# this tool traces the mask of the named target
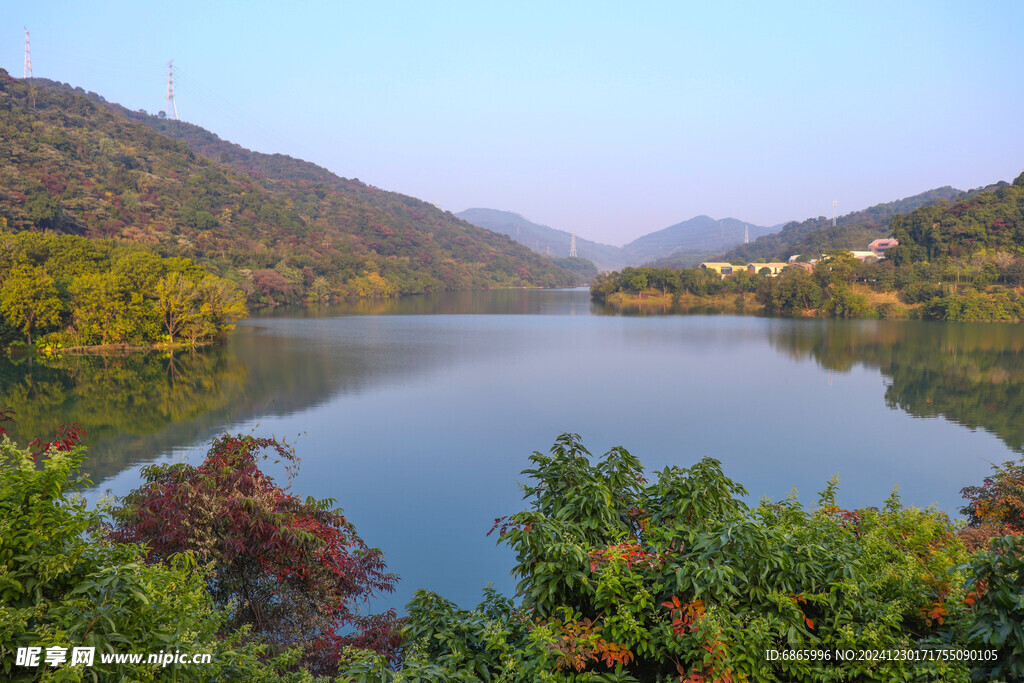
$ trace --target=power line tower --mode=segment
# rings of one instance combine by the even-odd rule
[[[25,35],[25,45],[24,68],[24,72],[23,76],[25,79],[32,78],[32,69],[30,47],[30,41],[29,32],[26,27],[24,31]]]
[[[749,244],[749,225],[745,226],[744,244]]]
[[[836,218],[837,200],[833,200],[833,216],[832,227],[835,228],[836,226]]]
[[[168,118],[173,118],[174,120],[178,120],[178,113],[176,107],[174,96],[173,71],[173,60],[168,62],[168,77],[167,94],[165,108],[165,113]]]
[[[577,251],[576,236],[574,231],[571,235],[570,249],[569,254],[569,258],[574,258],[578,256]]]

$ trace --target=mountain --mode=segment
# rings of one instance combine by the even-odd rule
[[[534,223],[516,213],[484,208],[470,208],[454,215],[474,225],[509,236],[514,240],[540,253],[560,257],[569,256],[571,240],[571,233]],[[592,262],[600,270],[616,270],[626,265],[620,248],[591,241],[576,236],[577,255]]]
[[[1024,249],[1024,172],[1011,183],[1001,182],[987,188],[966,193],[955,202],[921,207],[905,215],[898,216],[892,221],[891,232],[900,243],[886,253],[896,266],[923,261],[929,262],[960,259],[957,273],[966,259],[982,251],[982,259],[991,261],[997,269],[1015,269],[1015,279],[1024,271],[1024,263],[1015,257]]]
[[[0,70],[0,229],[51,231],[140,242],[163,256],[189,256],[214,273],[238,282],[255,305],[292,302],[344,295],[393,295],[434,291],[520,286],[564,286],[574,283],[574,275],[505,236],[473,226],[425,202],[337,176],[313,164],[282,155],[266,155],[242,149],[197,126],[130,111],[72,87],[43,79],[19,80]]]
[[[638,238],[623,247],[623,252],[630,264],[643,264],[654,260],[680,262],[679,267],[694,267],[708,256],[743,242],[748,229],[750,240],[769,233],[777,228],[759,226],[732,218],[714,219],[703,214]]]
[[[895,201],[879,204],[838,217],[834,228],[831,219],[821,216],[798,222],[790,222],[779,232],[763,236],[748,244],[740,245],[726,252],[719,260],[737,260],[752,261],[762,258],[784,260],[795,254],[819,255],[830,249],[865,249],[868,243],[875,239],[891,236],[890,221],[894,216],[910,212],[923,206],[935,205],[942,202],[955,201],[974,195],[990,188],[981,188],[966,192],[947,185]]]
[[[706,216],[698,216],[636,239],[622,248],[590,241],[577,236],[577,252],[580,257],[590,260],[602,271],[617,270],[629,265],[640,265],[657,260],[679,264],[677,267],[692,267],[708,256],[743,241],[748,228],[751,240],[774,229],[758,226],[731,218],[717,220]],[[472,208],[455,215],[483,228],[511,236],[515,240],[541,253],[556,255],[569,254],[571,233],[534,223],[515,213],[483,208]]]

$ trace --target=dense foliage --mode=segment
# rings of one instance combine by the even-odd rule
[[[946,258],[956,259],[968,257],[978,253],[994,254],[1004,252],[1019,254],[1024,248],[1024,172],[1013,183],[950,205],[944,204],[922,208],[905,215],[895,217],[891,223],[892,235],[901,243],[892,250],[890,256],[896,265],[922,261],[936,261]]]
[[[200,666],[141,664],[130,667],[130,680],[146,681],[184,679],[199,681],[234,680],[270,681],[303,679],[303,675],[288,673],[294,667],[294,653],[271,658],[263,645],[244,644],[245,632],[221,635],[226,616],[215,607],[206,589],[205,572],[189,554],[179,555],[162,565],[147,565],[143,547],[107,541],[99,531],[104,521],[103,510],[89,511],[77,493],[90,483],[78,472],[85,454],[76,444],[78,431],[64,430],[64,438],[33,453],[17,449],[4,435],[0,444],[0,677],[10,681],[53,680],[125,680],[126,665],[100,662],[103,653],[153,653],[177,651],[212,654],[211,663]],[[17,667],[15,653],[19,647],[95,647],[93,666]]]
[[[806,254],[815,255],[836,249],[863,249],[871,240],[889,236],[889,222],[893,217],[922,207],[971,196],[988,188],[979,189],[966,192],[945,186],[903,199],[877,205],[837,217],[836,226],[832,227],[832,219],[821,216],[800,222],[793,221],[785,225],[781,231],[760,237],[749,244],[740,245],[725,253],[723,257],[714,260],[741,260],[746,262],[759,259],[784,260],[795,254]]]
[[[104,240],[90,240],[75,236],[25,232],[0,235],[0,345],[20,340],[30,344],[42,340],[48,344],[72,347],[117,344],[139,345],[160,342],[196,345],[220,339],[246,311],[242,293],[233,283],[209,274],[188,258],[162,258],[141,247]]]
[[[1011,621],[1021,589],[1014,569],[1024,561],[1024,545],[1012,538],[970,559],[949,518],[937,511],[901,507],[895,492],[881,509],[843,510],[836,506],[837,483],[829,483],[814,510],[805,510],[794,498],[748,508],[739,498],[746,490],[723,474],[717,461],[707,458],[687,469],[667,468],[649,480],[637,458],[617,447],[594,463],[576,435],[562,435],[548,454],[534,453],[524,489],[529,509],[495,521],[500,541],[515,551],[520,606],[488,590],[479,608],[467,612],[434,594],[420,590],[410,605],[406,634],[411,640],[401,680],[464,681],[710,681],[970,680],[972,666],[978,681],[1021,675],[1023,662],[1012,651],[1024,643]],[[835,650],[901,650],[920,651],[988,647],[988,662],[871,660],[836,661]],[[793,657],[800,650],[831,651],[830,660]],[[368,662],[354,680],[386,675]]]
[[[235,278],[253,305],[326,300],[342,296],[384,297],[410,293],[519,286],[565,286],[573,283],[572,276],[543,257],[501,235],[474,227],[426,202],[339,177],[315,165],[285,156],[254,153],[222,140],[198,126],[127,110],[67,86],[38,78],[29,82],[0,74],[0,157],[10,162],[0,166],[0,221],[12,229],[54,230],[137,241],[153,245],[163,254],[192,257],[214,273]]]
[[[149,562],[171,562],[185,552],[211,570],[207,584],[215,605],[228,611],[226,626],[229,632],[247,625],[254,641],[272,645],[276,651],[301,650],[300,664],[317,674],[331,674],[348,648],[371,649],[393,659],[398,656],[399,638],[394,614],[364,615],[357,609],[365,600],[383,591],[392,591],[397,577],[386,572],[382,551],[367,546],[331,500],[300,499],[279,486],[260,469],[258,460],[265,450],[289,466],[296,464],[294,452],[273,439],[235,436],[216,438],[204,462],[197,467],[184,464],[150,466],[143,471],[144,484],[123,499],[123,506],[114,511],[115,527],[111,537],[119,542],[147,544]]]

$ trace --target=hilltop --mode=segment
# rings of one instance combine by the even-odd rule
[[[159,255],[190,257],[211,272],[237,282],[255,305],[318,300],[341,296],[383,296],[449,290],[520,286],[564,286],[574,283],[574,275],[504,236],[475,227],[425,202],[337,176],[313,164],[281,155],[267,155],[242,149],[197,126],[130,111],[73,87],[42,79],[20,80],[0,71],[0,229],[46,231],[135,242],[146,245]]]
[[[743,222],[733,218],[715,219],[701,215],[643,236],[622,247],[607,245],[576,237],[578,255],[593,262],[602,271],[615,270],[627,265],[637,265],[658,259],[667,259],[674,265],[696,265],[705,257],[742,242],[748,228],[752,239],[774,229]],[[572,233],[532,222],[517,213],[484,208],[471,208],[456,214],[460,218],[486,229],[505,234],[540,253],[560,256],[569,254]]]
[[[454,215],[474,225],[509,236],[517,242],[531,248],[536,252],[558,257],[563,257],[569,254],[572,234],[568,232],[532,222],[517,213],[484,208],[470,208]],[[600,270],[613,270],[626,265],[621,248],[591,241],[576,235],[577,255],[590,261]]]
[[[742,243],[748,231],[751,239],[770,233],[776,228],[755,225],[734,218],[714,219],[705,215],[700,215],[638,238],[622,248],[631,263],[638,264],[657,261],[662,265],[674,265],[678,267],[693,267],[710,255],[734,245]]]
[[[950,186],[937,188],[895,201],[879,204],[837,217],[836,226],[832,227],[832,219],[821,216],[787,224],[779,232],[763,236],[749,243],[735,247],[715,260],[734,260],[753,261],[758,259],[783,260],[794,254],[818,255],[832,249],[864,249],[868,243],[875,239],[891,236],[890,222],[893,217],[913,211],[921,207],[959,200],[1001,186],[997,184],[989,187],[968,191],[959,190]]]

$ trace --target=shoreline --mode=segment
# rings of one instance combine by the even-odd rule
[[[160,342],[146,345],[130,344],[124,343],[87,346],[61,347],[36,347],[32,346],[10,347],[4,349],[9,353],[25,353],[34,352],[40,355],[54,356],[67,354],[74,355],[125,355],[133,353],[156,351],[167,351],[196,349],[213,345],[217,342],[203,342],[194,344],[186,343],[174,343]]]

